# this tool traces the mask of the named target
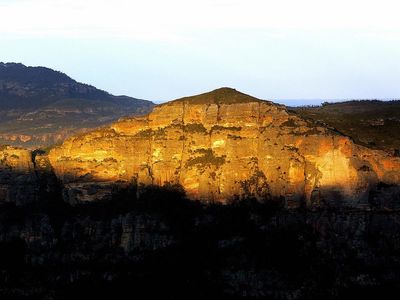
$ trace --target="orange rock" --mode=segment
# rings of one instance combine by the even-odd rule
[[[289,113],[284,106],[257,99],[228,88],[224,88],[206,94],[180,99],[157,106],[148,116],[124,119],[110,126],[69,138],[59,147],[52,150],[49,155],[52,166],[60,179],[69,184],[80,184],[84,182],[112,182],[121,181],[163,185],[167,182],[181,184],[192,199],[223,201],[235,196],[250,196],[258,198],[280,197],[288,199],[289,203],[312,202],[313,194],[326,201],[336,201],[339,196],[349,205],[354,205],[366,196],[378,180],[396,182],[400,171],[398,161],[381,152],[356,145],[348,138]]]

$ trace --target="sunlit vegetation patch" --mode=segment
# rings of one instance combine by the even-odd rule
[[[298,147],[287,145],[286,144],[282,150],[286,149],[287,150],[294,152],[296,152],[300,149],[296,148]]]
[[[142,138],[147,138],[151,137],[153,132],[152,129],[148,129],[140,131],[136,134],[135,133],[135,137]]]
[[[215,156],[214,151],[213,153],[212,149],[208,148],[209,149],[198,149],[194,152],[201,155],[191,159],[186,162],[186,167],[190,167],[194,166],[205,167],[209,165],[212,165],[217,167],[217,168],[224,164],[226,156]]]
[[[227,126],[215,125],[211,128],[211,132],[214,131],[221,131],[225,130],[234,131],[241,131],[242,127],[234,126]]]
[[[236,140],[240,140],[243,138],[240,136],[228,134],[228,138],[231,139]]]
[[[105,158],[103,161],[103,162],[114,163],[118,163],[118,162],[115,158],[111,157],[107,157],[109,158]]]
[[[288,119],[288,120],[282,123],[281,126],[282,127],[296,127],[298,126],[294,120],[292,119]]]
[[[166,128],[158,128],[157,130],[153,131],[153,134],[155,138],[164,138],[166,135]]]
[[[173,127],[169,126],[167,127],[161,127],[154,129],[149,128],[149,129],[142,130],[135,134],[134,137],[139,138],[149,138],[153,137],[156,139],[162,139],[166,137],[167,135],[167,130]]]
[[[206,133],[207,131],[203,124],[199,123],[191,123],[189,124],[185,124],[184,127],[184,131],[190,133]]]

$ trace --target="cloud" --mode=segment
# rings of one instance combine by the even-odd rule
[[[295,0],[249,0],[245,1],[233,0],[206,0],[200,1],[194,0],[149,0],[145,1],[129,0],[116,0],[112,1],[100,0],[19,0],[15,1],[0,1],[0,35],[27,37],[47,36],[66,37],[111,37],[173,41],[181,39],[195,31],[230,30],[327,30],[335,29],[342,30],[352,29],[368,31],[373,30],[400,30],[400,19],[397,15],[399,5],[397,1],[387,0],[376,1],[364,0],[339,0],[333,1],[305,0],[301,1]]]

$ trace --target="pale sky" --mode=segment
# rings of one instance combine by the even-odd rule
[[[159,102],[207,91],[223,86],[229,86],[263,99],[325,99],[400,98],[400,22],[398,1],[390,0],[371,1],[351,0],[322,1],[312,0],[213,0],[149,0],[143,1],[111,0],[0,0],[0,62],[21,62],[28,65],[49,67],[66,73],[76,80],[90,84],[115,94],[123,94]]]

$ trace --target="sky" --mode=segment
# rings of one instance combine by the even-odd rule
[[[123,94],[138,98],[161,102],[208,91],[225,86],[231,87],[254,96],[291,105],[314,104],[333,99],[400,99],[400,20],[398,16],[400,2],[392,0],[338,0],[334,1],[310,0],[196,0],[149,0],[143,1],[129,0],[0,0],[0,62],[19,62],[32,66],[44,66],[64,72],[78,81],[90,84],[117,95]]]

